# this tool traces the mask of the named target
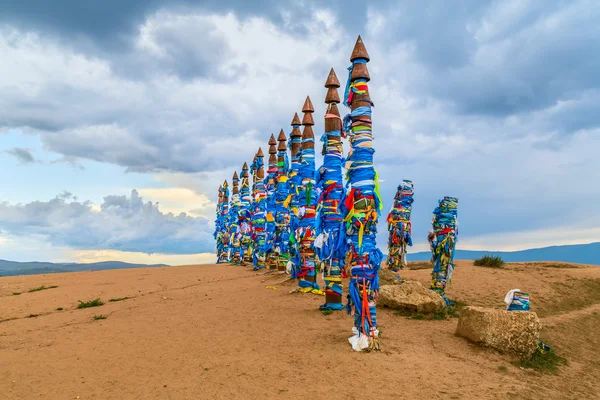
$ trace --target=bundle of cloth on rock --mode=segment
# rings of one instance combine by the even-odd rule
[[[342,297],[343,293],[342,276],[342,271],[345,254],[345,232],[343,226],[341,206],[345,193],[342,175],[343,156],[342,137],[342,122],[337,105],[340,101],[337,89],[341,86],[332,67],[324,87],[328,89],[325,101],[327,108],[325,116],[325,132],[321,138],[323,145],[323,165],[319,168],[316,186],[320,193],[318,204],[317,235],[314,244],[321,267],[325,284],[325,303],[320,306],[320,310],[343,310]]]
[[[432,254],[432,262],[434,266],[432,276],[431,289],[436,291],[443,297],[447,304],[451,304],[445,295],[445,290],[447,286],[451,281],[452,275],[454,268],[454,257],[458,234],[458,199],[453,197],[444,197],[434,211],[434,216],[432,222],[433,229],[429,233],[428,238]]]
[[[507,311],[530,311],[530,305],[529,294],[523,292],[519,289],[513,289],[507,293],[505,297],[504,301],[507,305]]]
[[[406,267],[407,263],[406,257],[407,251],[407,246],[412,246],[412,227],[410,219],[414,193],[414,187],[412,181],[404,179],[397,189],[393,204],[387,218],[388,228],[389,233],[388,240],[388,253],[387,264],[389,269],[396,272]]]
[[[300,291],[306,293],[323,294],[316,281],[317,265],[314,243],[316,236],[316,208],[318,199],[315,184],[315,167],[314,134],[312,128],[314,121],[312,117],[314,109],[309,97],[307,96],[303,109],[304,116],[302,122],[303,127],[301,164],[299,174],[302,180],[298,190],[299,206],[298,213],[299,219],[297,228],[295,232],[295,240],[298,246],[299,254],[299,263],[296,274]]]
[[[368,84],[370,78],[366,64],[369,60],[369,55],[359,35],[350,59],[352,65],[348,68],[349,74],[343,102],[352,110],[344,119],[344,130],[349,137],[351,148],[346,162],[347,176],[349,188],[343,203],[343,211],[346,233],[346,246],[345,269],[350,277],[347,311],[354,316],[353,336],[348,339],[355,351],[379,350],[376,310],[374,299],[379,289],[379,279],[378,274],[383,255],[376,243],[377,224],[379,213],[383,205],[380,198],[378,177],[373,165],[373,157],[374,153],[371,114],[373,104],[370,98]]]

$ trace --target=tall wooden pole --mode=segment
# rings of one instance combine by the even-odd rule
[[[322,137],[323,147],[322,154],[324,155],[323,164],[318,170],[317,188],[321,191],[318,208],[318,216],[319,222],[317,255],[320,261],[326,286],[325,291],[325,304],[321,305],[321,310],[341,310],[345,308],[342,302],[342,270],[345,253],[345,244],[343,240],[343,228],[341,204],[345,192],[342,175],[342,160],[343,154],[342,139],[342,122],[337,105],[340,101],[337,89],[341,86],[337,77],[332,67],[325,84],[327,91],[325,101],[327,105],[324,124],[325,132]]]
[[[379,288],[378,273],[383,256],[376,243],[377,223],[382,204],[380,199],[378,177],[373,165],[373,157],[374,153],[371,115],[372,105],[368,85],[370,78],[367,66],[369,55],[359,35],[350,58],[352,64],[346,87],[344,103],[352,110],[344,119],[345,124],[344,129],[348,135],[351,146],[346,165],[348,179],[350,186],[344,205],[347,239],[345,269],[351,279],[349,284],[348,307],[354,318],[353,335],[349,340],[355,351],[379,349],[376,313],[376,308],[374,300]]]

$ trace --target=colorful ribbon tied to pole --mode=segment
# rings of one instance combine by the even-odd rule
[[[325,132],[321,138],[323,145],[323,165],[318,169],[317,182],[316,186],[320,193],[318,204],[317,235],[315,246],[325,282],[325,303],[320,306],[320,310],[343,310],[344,306],[342,302],[343,289],[342,280],[342,272],[345,253],[345,233],[341,205],[344,199],[345,192],[343,184],[342,168],[343,162],[342,131],[342,122],[337,105],[340,101],[337,89],[341,86],[332,67],[325,85],[327,92],[325,102],[327,106],[325,117]]]
[[[239,220],[238,220],[241,237],[240,241],[242,250],[242,256],[241,265],[251,264],[252,260],[253,245],[252,236],[252,196],[250,192],[249,175],[247,162],[242,166],[241,189],[239,214]]]
[[[267,170],[267,176],[265,179],[265,183],[267,196],[266,219],[266,247],[265,245],[267,264],[270,271],[277,271],[277,256],[275,253],[276,223],[275,219],[276,211],[276,185],[277,163],[277,142],[273,134],[270,136],[269,143],[269,156]]]
[[[229,212],[229,217],[228,230],[230,239],[230,260],[232,264],[239,266],[242,261],[243,257],[243,251],[241,243],[241,233],[239,225],[240,198],[239,191],[239,178],[237,172],[234,172],[232,180],[233,184],[232,197]]]
[[[371,114],[372,103],[368,88],[369,74],[366,64],[369,60],[369,56],[359,35],[352,53],[345,95],[345,103],[352,110],[344,119],[344,131],[349,138],[351,149],[346,161],[346,174],[348,191],[342,205],[345,226],[346,244],[345,269],[350,277],[347,310],[354,318],[353,336],[348,339],[355,351],[379,350],[375,299],[379,289],[378,273],[383,256],[376,243],[377,224],[382,205],[379,192],[379,180],[373,165],[373,157],[374,153]]]
[[[397,272],[401,269],[405,268],[407,264],[406,256],[407,252],[407,246],[412,246],[412,228],[410,219],[414,192],[414,187],[412,181],[404,179],[397,189],[393,204],[387,218],[389,236],[388,237],[388,256],[387,263],[390,270]]]
[[[253,234],[252,238],[254,243],[253,262],[253,269],[255,271],[266,268],[267,261],[266,248],[266,221],[267,199],[267,194],[265,189],[264,174],[264,166],[263,162],[264,154],[260,147],[253,162],[252,168],[255,172],[254,189],[254,196],[252,220]]]
[[[314,134],[312,128],[314,121],[312,117],[314,110],[309,97],[307,97],[303,108],[304,115],[302,123],[304,127],[302,137],[302,151],[300,169],[301,184],[298,190],[299,207],[298,212],[299,221],[295,234],[295,240],[298,246],[300,259],[296,274],[300,292],[305,293],[323,294],[316,280],[318,267],[314,243],[316,238],[316,227],[317,223],[316,210],[318,197],[315,185],[315,165]]]
[[[454,269],[454,257],[458,234],[458,199],[453,197],[444,197],[440,202],[433,212],[434,216],[432,222],[433,229],[429,232],[428,238],[432,254],[432,262],[434,266],[432,276],[431,289],[439,293],[444,299],[449,306],[450,302],[445,295],[445,290],[448,284],[451,283],[452,274]]]
[[[295,233],[299,225],[299,210],[300,206],[299,189],[302,183],[302,178],[300,174],[302,147],[302,134],[300,130],[301,122],[297,113],[295,113],[291,124],[292,128],[288,145],[291,155],[291,166],[288,175],[288,186],[289,194],[284,204],[289,209],[290,223],[290,235],[288,239],[290,260],[287,268],[292,279],[297,279],[300,266],[300,255],[298,245],[295,237]]]

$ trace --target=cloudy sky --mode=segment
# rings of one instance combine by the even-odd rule
[[[416,192],[413,213],[414,251],[425,250],[432,210],[443,195],[459,196],[460,249],[512,250],[550,245],[600,241],[599,185],[600,153],[600,7],[596,1],[388,1],[340,1],[113,0],[97,1],[0,0],[0,169],[0,258],[13,260],[90,261],[113,259],[137,262],[195,263],[213,261],[213,218],[218,184],[251,159],[259,145],[265,147],[270,134],[286,129],[308,94],[313,99],[317,132],[322,132],[324,82],[332,66],[344,84],[348,59],[357,35],[361,34],[371,56],[370,68],[376,156],[387,213],[399,180],[413,179]],[[386,245],[385,225],[381,224],[380,244]]]

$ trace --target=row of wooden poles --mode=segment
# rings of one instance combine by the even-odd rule
[[[314,106],[308,96],[304,102],[302,120],[295,113],[289,140],[282,128],[277,138],[271,134],[266,167],[262,148],[258,149],[251,165],[244,164],[240,175],[233,173],[231,194],[227,180],[219,189],[215,235],[217,242],[217,262],[252,266],[254,270],[265,269],[289,274],[297,280],[299,292],[325,295],[324,310],[340,310],[346,308],[342,303],[342,278],[349,277],[347,310],[354,316],[354,335],[350,340],[356,350],[378,349],[378,335],[374,297],[379,289],[378,274],[383,256],[376,244],[377,224],[382,205],[379,195],[378,177],[373,165],[373,139],[371,115],[372,104],[368,86],[370,79],[367,64],[371,59],[359,35],[350,58],[349,74],[342,101],[338,93],[341,84],[332,68],[324,85],[327,89],[323,141],[323,166],[315,168]],[[342,138],[347,138],[351,147],[344,163]],[[342,120],[338,107],[342,102],[351,110]],[[323,289],[317,284],[316,274],[323,273],[325,284]],[[342,176],[342,169],[346,170],[347,186]],[[288,148],[291,156],[288,160]]]

